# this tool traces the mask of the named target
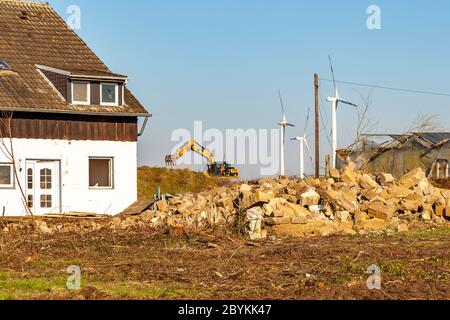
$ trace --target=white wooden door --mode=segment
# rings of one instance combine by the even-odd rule
[[[27,177],[26,184],[28,206],[34,214],[38,215],[54,213],[60,213],[60,168],[59,161],[35,160],[28,160],[26,163],[26,173]]]

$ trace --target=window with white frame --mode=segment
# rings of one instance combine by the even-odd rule
[[[118,100],[118,84],[112,83],[101,83],[101,90],[100,94],[101,100],[101,105],[110,106],[117,106],[119,105]]]
[[[13,188],[14,186],[13,173],[13,165],[9,163],[0,163],[0,188]]]
[[[89,105],[90,103],[90,82],[75,81],[73,82],[72,83],[72,104]]]
[[[113,187],[113,158],[109,158],[89,157],[89,188],[112,189]]]

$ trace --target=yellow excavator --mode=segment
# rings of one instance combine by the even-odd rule
[[[207,149],[199,144],[193,139],[191,139],[173,154],[165,157],[166,166],[175,166],[177,160],[181,158],[190,151],[194,152],[202,156],[208,161],[207,170],[205,174],[212,177],[216,177],[226,179],[239,179],[239,171],[226,162],[216,162],[213,153]]]

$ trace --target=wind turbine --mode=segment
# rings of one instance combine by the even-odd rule
[[[286,118],[285,110],[280,90],[278,90],[279,97],[282,110],[282,119],[278,124],[280,127],[280,177],[285,177],[285,152],[286,128],[287,126],[294,127],[296,127],[294,125],[289,123]]]
[[[337,115],[336,117],[337,112],[338,104],[341,103],[349,105],[354,107],[358,107],[357,105],[345,100],[340,98],[336,83],[333,66],[332,63],[330,55],[329,60],[333,81],[335,92],[335,97],[327,97],[326,101],[330,102],[332,105],[332,159],[331,168],[336,168],[337,150]]]
[[[304,133],[302,137],[298,137],[290,139],[293,141],[298,141],[300,145],[300,178],[303,179],[305,178],[304,169],[304,147],[305,145],[311,160],[312,161],[313,161],[309,146],[306,138],[308,122],[309,120],[310,109],[308,109],[308,112],[305,127]]]

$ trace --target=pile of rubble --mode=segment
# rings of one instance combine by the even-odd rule
[[[161,200],[139,202],[122,214],[108,219],[85,221],[77,223],[53,223],[49,225],[43,221],[36,221],[34,227],[42,233],[67,232],[79,232],[84,233],[104,229],[114,232],[121,232],[132,229],[157,229],[164,228],[193,232],[223,227],[238,232],[247,234],[251,239],[260,239],[276,236],[323,236],[335,234],[344,234],[351,235],[375,232],[402,232],[418,226],[427,225],[431,227],[447,223],[450,218],[450,190],[434,187],[427,179],[422,169],[415,169],[398,180],[389,174],[372,175],[354,171],[349,167],[340,172],[332,169],[330,179],[282,179],[278,180],[266,179],[251,183],[216,188],[194,195],[182,195],[165,197]],[[2,231],[9,231],[13,226],[7,226]]]
[[[150,225],[154,227],[168,226],[195,230],[213,228],[217,226],[225,226],[240,231],[244,231],[253,239],[260,239],[272,235],[307,236],[321,236],[339,233],[344,234],[362,234],[370,232],[399,232],[408,230],[420,221],[433,225],[444,224],[450,216],[450,191],[433,187],[426,177],[422,169],[415,169],[397,181],[389,174],[372,175],[354,171],[349,167],[341,171],[331,170],[331,179],[284,179],[278,180],[264,179],[254,183],[237,185],[227,188],[217,188],[195,195],[185,195],[155,202],[141,214],[133,215],[122,215],[113,219],[109,227],[114,230],[121,230],[133,227],[142,227]]]

